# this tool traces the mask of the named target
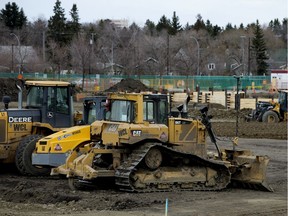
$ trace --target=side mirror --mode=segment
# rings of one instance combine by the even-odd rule
[[[11,97],[9,96],[3,96],[2,101],[4,103],[5,109],[8,109],[9,105],[9,104],[11,101]]]

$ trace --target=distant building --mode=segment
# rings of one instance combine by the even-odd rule
[[[31,60],[35,60],[35,58],[39,59],[36,52],[32,46],[20,46],[20,50],[19,51],[19,47],[14,45],[13,48],[13,55],[16,62],[23,61],[21,62],[25,63],[29,62]],[[0,46],[0,54],[3,53],[12,55],[12,46]]]
[[[272,87],[273,89],[282,90],[287,90],[288,88],[288,69],[272,69],[271,72],[271,81]]]
[[[110,20],[112,21],[110,22],[114,24],[116,28],[128,28],[129,27],[128,22],[128,20],[126,19],[112,19],[114,20]]]
[[[98,23],[102,21],[102,22],[111,24],[112,25],[116,28],[121,29],[130,27],[129,26],[128,20],[124,19],[106,19],[104,20],[99,20]]]
[[[11,56],[10,61],[9,60],[6,62],[9,62],[9,67],[11,67],[13,61],[13,67],[10,69],[16,71],[17,71],[17,67],[21,66],[23,70],[23,66],[28,63],[37,61],[38,60],[38,56],[35,50],[32,46],[17,46],[13,45],[15,46],[0,46],[0,57],[1,55],[6,56]]]

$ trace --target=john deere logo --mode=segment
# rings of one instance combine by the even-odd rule
[[[48,118],[53,118],[53,112],[48,112],[47,115]]]

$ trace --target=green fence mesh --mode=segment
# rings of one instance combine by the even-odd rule
[[[104,75],[94,74],[92,75],[85,75],[84,82],[84,90],[89,91],[102,91],[110,87],[123,79],[130,78],[139,80],[149,87],[156,89],[156,90],[167,89],[174,91],[181,91],[187,88],[194,90],[198,87],[202,90],[236,90],[236,81],[235,77],[231,76],[174,76],[140,75],[142,76],[134,75],[130,76],[120,75]],[[240,89],[246,89],[265,90],[269,89],[271,83],[270,76],[243,76],[240,80]],[[73,82],[73,83],[81,85],[83,76],[80,74],[68,74],[64,75],[54,74],[47,74],[40,72],[38,73],[24,73],[23,75],[25,79],[40,79],[59,80]],[[0,73],[0,78],[16,78],[18,74],[16,73]]]

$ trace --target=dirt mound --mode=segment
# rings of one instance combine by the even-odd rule
[[[208,114],[212,116],[214,120],[215,119],[219,119],[234,120],[236,121],[237,111],[233,109],[226,109],[220,104],[213,104],[212,106],[203,104],[199,104],[199,105],[192,107],[194,106],[189,106],[188,110],[189,114],[191,117],[195,117],[200,116],[200,108],[207,106],[209,107]],[[244,121],[246,116],[252,112],[252,109],[245,108],[240,110],[239,109],[238,118]]]
[[[128,79],[123,79],[118,83],[113,86],[112,86],[108,89],[105,90],[105,92],[133,92],[150,91],[154,91],[153,89],[148,87],[141,82],[142,81],[132,79],[130,78],[126,78]]]
[[[283,140],[287,139],[287,123],[283,122],[272,124],[260,122],[246,122],[241,119],[240,119],[238,123],[238,137],[242,138],[246,138],[263,139],[263,138],[270,139],[276,139]],[[213,131],[214,131],[217,137],[235,137],[236,135],[236,122],[220,122],[216,120],[215,122],[212,122]]]
[[[1,78],[0,81],[0,100],[2,101],[3,96],[6,95],[10,96],[11,97],[11,101],[17,101],[18,99],[18,90],[16,86],[15,86],[17,79],[15,78]]]

